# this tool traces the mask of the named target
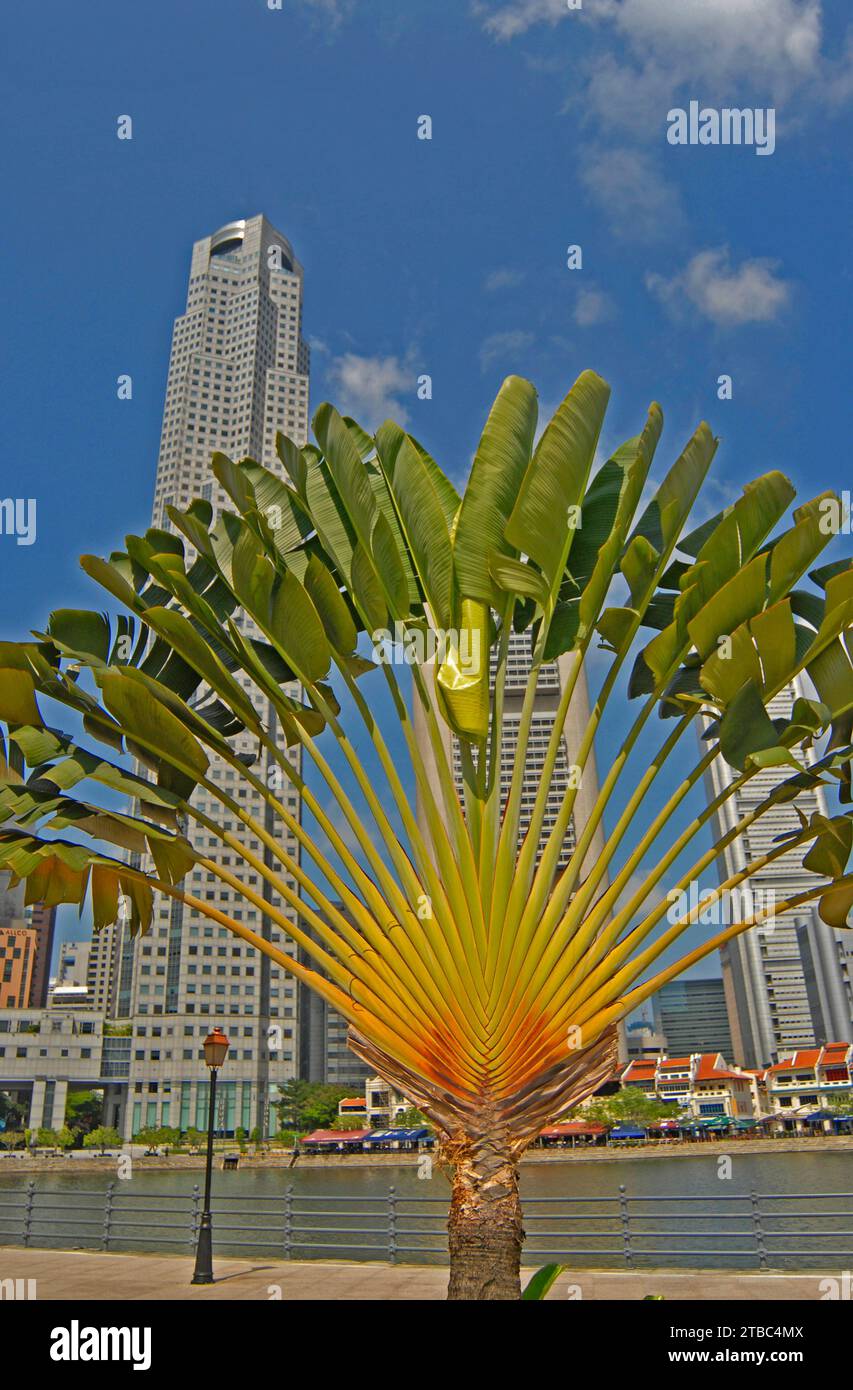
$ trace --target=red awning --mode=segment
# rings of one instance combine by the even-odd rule
[[[302,1139],[302,1144],[321,1144],[361,1142],[371,1131],[367,1129],[357,1130],[316,1130]]]
[[[606,1127],[598,1124],[585,1124],[581,1122],[566,1122],[543,1129],[540,1133],[541,1138],[556,1138],[576,1136],[586,1136],[597,1137],[606,1133]]]

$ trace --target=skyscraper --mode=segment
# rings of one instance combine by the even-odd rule
[[[523,777],[519,834],[519,845],[528,829],[560,697],[572,671],[572,653],[543,664],[539,672]],[[506,800],[510,788],[525,690],[531,667],[531,640],[528,631],[510,636],[506,668],[500,777],[502,802]],[[537,856],[538,864],[544,844],[555,823],[576,762],[577,752],[589,719],[589,704],[584,671],[580,673],[564,725],[553,776],[550,783]],[[576,842],[574,823],[586,824],[599,792],[595,755],[591,753],[580,780],[573,814],[560,851],[558,871],[566,866]],[[413,723],[432,790],[440,806],[440,784],[420,701],[415,694]],[[443,739],[460,799],[464,793],[459,738],[440,720]],[[603,827],[599,825],[585,860],[585,868],[595,861],[605,846]],[[419,807],[419,821],[425,837],[429,836],[427,820]],[[605,878],[600,891],[608,886]]]
[[[36,952],[30,989],[29,1006],[44,1007],[47,1001],[57,915],[56,906],[48,907],[43,903],[36,903],[29,910],[29,921],[36,938]]]
[[[732,1043],[723,982],[720,978],[674,980],[662,986],[652,997],[655,1032],[662,1036],[664,1048],[670,1057],[688,1055],[694,1053],[721,1053],[729,1060],[732,1054]]]
[[[808,990],[807,973],[815,964],[804,962],[801,944],[813,932],[826,946],[825,938],[837,935],[817,919],[816,909],[807,904],[794,911],[783,912],[728,942],[720,951],[735,1061],[749,1067],[763,1066],[799,1048],[813,1045],[818,1024],[811,1009],[817,989]],[[796,802],[780,804],[769,809],[724,851],[717,862],[721,882],[767,853],[778,837],[801,828],[796,808],[808,817],[816,813],[827,815],[826,799],[821,787],[798,796]],[[802,866],[803,847],[785,853],[747,881],[759,908],[774,898],[777,903],[814,885],[816,877]],[[786,770],[763,769],[725,802],[714,818],[717,840],[757,806],[789,774]],[[820,964],[823,998],[844,991],[841,962],[836,950],[821,953]],[[706,775],[709,800],[717,797],[736,777],[731,768],[718,756]],[[794,698],[804,692],[796,682],[778,694],[767,706],[771,718],[790,717]]]
[[[196,496],[209,500],[215,513],[230,504],[210,471],[211,454],[220,450],[234,459],[250,456],[283,473],[274,444],[279,428],[300,444],[307,440],[309,350],[302,336],[303,272],[288,241],[263,216],[233,222],[194,244],[185,312],[175,320],[154,496],[153,525],[168,529],[168,504],[183,508]],[[119,922],[101,954],[109,961],[109,1012],[134,1021],[124,1134],[149,1126],[206,1127],[208,1084],[202,1061],[201,1042],[214,1022],[229,1032],[231,1047],[220,1084],[219,1128],[274,1131],[276,1086],[296,1073],[297,993],[295,982],[265,956],[177,901],[157,900],[151,932],[134,941]],[[188,888],[292,954],[293,945],[276,925],[210,873],[197,868],[187,877]],[[293,914],[260,876],[233,859],[219,841],[190,822],[185,833],[215,863],[238,865],[237,874],[277,909]],[[240,804],[295,859],[298,841],[257,793],[240,791]],[[238,836],[282,876],[285,872],[239,820],[231,820],[217,799],[198,788],[192,802]],[[221,759],[211,758],[211,779],[227,790],[236,775]],[[292,815],[299,817],[300,797],[284,777],[278,793]],[[241,734],[230,741],[235,754],[255,753],[253,738]],[[272,709],[253,694],[267,727],[276,728]]]

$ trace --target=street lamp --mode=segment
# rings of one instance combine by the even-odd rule
[[[215,1116],[215,1101],[217,1072],[224,1062],[229,1046],[229,1040],[219,1027],[215,1027],[204,1041],[204,1052],[205,1062],[210,1071],[210,1087],[207,1140],[204,1205],[201,1217],[197,1247],[195,1268],[192,1280],[192,1284],[209,1284],[214,1282],[212,1263],[212,1223],[210,1206],[213,1151],[213,1132]]]

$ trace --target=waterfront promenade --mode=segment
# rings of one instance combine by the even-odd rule
[[[437,1301],[446,1298],[448,1273],[446,1268],[380,1263],[276,1261],[224,1258],[214,1260],[216,1282],[210,1286],[192,1286],[193,1258],[181,1256],[52,1251],[0,1246],[0,1279],[34,1280],[38,1300],[113,1301],[343,1301]],[[838,1272],[791,1274],[656,1270],[602,1271],[585,1269],[561,1274],[548,1297],[553,1300],[642,1300],[648,1295],[663,1295],[666,1299],[695,1301],[734,1300],[816,1301],[826,1297],[825,1279],[838,1278]],[[523,1281],[533,1272],[530,1268],[523,1273]]]
[[[812,1154],[846,1152],[853,1154],[853,1135],[786,1136],[774,1138],[718,1138],[692,1142],[669,1140],[624,1145],[529,1150],[522,1156],[522,1166],[620,1162],[642,1160],[707,1157],[716,1154]],[[103,1156],[89,1150],[75,1150],[56,1157],[19,1151],[0,1153],[0,1174],[59,1172],[115,1172],[118,1149]],[[299,1155],[297,1169],[418,1168],[420,1154],[390,1151],[386,1153]],[[203,1171],[205,1160],[202,1154],[174,1152],[166,1156],[145,1156],[142,1145],[126,1146],[139,1164],[139,1171]],[[239,1153],[240,1169],[290,1169],[291,1150],[273,1150],[266,1153]],[[215,1149],[215,1164],[219,1166],[225,1153],[238,1153],[232,1145]]]

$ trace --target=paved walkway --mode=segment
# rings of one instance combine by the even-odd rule
[[[0,1247],[0,1279],[36,1279],[36,1296],[43,1300],[264,1300],[280,1297],[285,1301],[356,1300],[442,1300],[446,1297],[447,1269],[438,1267],[340,1262],[282,1262],[226,1258],[215,1260],[216,1283],[211,1286],[191,1286],[193,1260],[179,1256],[146,1254],[110,1254]],[[742,1274],[642,1270],[638,1271],[586,1271],[561,1275],[548,1297],[611,1300],[643,1299],[647,1294],[662,1294],[669,1299],[706,1300],[816,1300],[822,1298],[821,1280],[829,1276],[818,1273],[802,1275]]]

